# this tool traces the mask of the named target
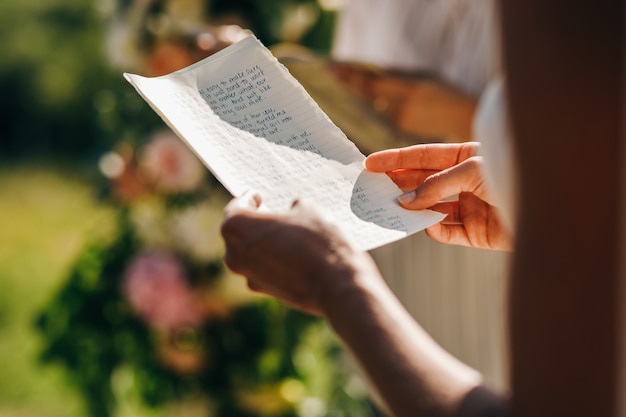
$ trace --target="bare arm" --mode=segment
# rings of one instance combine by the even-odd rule
[[[325,317],[345,344],[353,353],[395,417],[414,416],[483,416],[488,411],[501,411],[501,400],[481,385],[481,377],[477,372],[458,361],[436,344],[405,310],[386,285],[370,256],[366,253],[355,251],[337,230],[336,226],[308,204],[298,203],[289,213],[282,215],[262,213],[257,210],[260,198],[236,198],[227,208],[223,232],[227,248],[227,263],[234,271],[245,275],[251,288],[276,297],[299,309]]]
[[[356,273],[363,276],[358,280],[363,284],[345,291],[340,298],[327,304],[325,311],[326,317],[336,332],[359,360],[377,389],[395,416],[457,416],[466,415],[461,406],[466,396],[480,385],[481,378],[478,373],[460,362],[440,347],[411,317],[379,277],[366,277],[370,274],[379,274],[374,268],[357,268]],[[335,279],[346,279],[342,276]],[[494,395],[491,400],[497,401]]]

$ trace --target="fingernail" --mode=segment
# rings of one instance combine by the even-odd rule
[[[398,198],[398,202],[399,200],[400,204],[406,204],[412,202],[415,198],[415,192],[413,191],[400,195]]]
[[[251,192],[246,196],[249,204],[250,204],[250,206],[254,208],[258,208],[261,204],[262,199],[261,198],[259,194],[255,192]]]

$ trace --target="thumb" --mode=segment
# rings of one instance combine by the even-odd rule
[[[401,195],[398,199],[401,206],[407,209],[414,210],[426,209],[451,196],[464,192],[474,192],[482,185],[482,178],[480,168],[480,157],[473,157],[464,161],[459,164],[439,172],[428,177],[424,181],[418,188],[411,192]]]
[[[226,206],[224,210],[225,212],[225,217],[228,218],[234,214],[241,211],[246,211],[255,210],[259,208],[262,202],[262,200],[259,194],[255,192],[250,191],[246,191],[242,195],[231,200]]]

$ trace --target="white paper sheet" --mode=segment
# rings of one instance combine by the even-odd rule
[[[332,214],[348,237],[361,249],[370,250],[415,233],[442,219],[443,215],[429,211],[408,211],[400,207],[395,199],[402,193],[386,175],[369,173],[363,169],[364,156],[329,119],[303,88],[255,37],[251,36],[189,67],[165,76],[148,78],[132,74],[124,74],[126,78],[161,117],[198,156],[231,194],[237,196],[248,190],[257,191],[263,198],[263,211],[282,212],[288,210],[296,198],[311,200]]]

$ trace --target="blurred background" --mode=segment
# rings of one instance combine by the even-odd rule
[[[252,33],[273,51],[327,113],[364,153],[420,142],[468,140],[476,99],[420,71],[419,77],[357,63],[332,60],[333,37],[344,0],[52,0],[3,0],[0,4],[0,358],[0,417],[229,416],[315,417],[322,416],[381,416],[356,368],[324,323],[249,292],[241,279],[228,273],[221,262],[223,249],[218,229],[228,195],[121,76],[126,71],[152,76],[165,74],[193,63]],[[447,349],[484,373],[487,382],[496,388],[506,388],[501,296],[507,256],[461,248],[443,248],[420,234],[372,252],[376,262],[408,310]]]
[[[366,401],[364,388],[324,323],[252,294],[224,270],[218,228],[227,194],[123,79],[123,70],[157,76],[193,63],[252,32],[268,46],[288,42],[323,55],[329,50],[337,5],[314,0],[113,0],[93,2],[81,0],[7,0],[0,2],[0,278],[0,417],[58,416],[319,416],[336,407],[345,411],[330,415],[376,415],[376,410]]]

